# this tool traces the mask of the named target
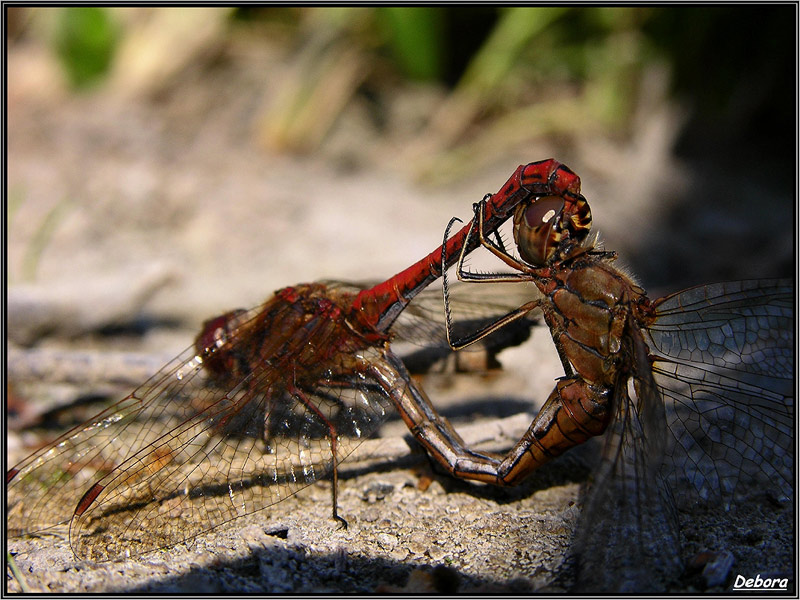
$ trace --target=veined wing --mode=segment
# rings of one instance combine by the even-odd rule
[[[716,284],[694,287],[654,302],[657,317],[645,336],[651,349],[655,381],[663,394],[671,440],[667,446],[668,460],[664,468],[678,490],[692,490],[677,497],[690,501],[694,494],[704,499],[719,499],[728,507],[744,482],[757,482],[775,490],[778,496],[791,497],[794,460],[794,293],[790,281],[758,280]]]
[[[367,349],[359,358],[365,367],[350,375],[333,375],[313,385],[302,385],[292,391],[282,391],[266,371],[248,377],[211,407],[130,457],[91,489],[101,488],[86,513],[77,514],[70,527],[70,540],[77,555],[98,560],[136,554],[185,541],[239,517],[258,511],[284,500],[311,483],[327,477],[335,463],[343,460],[365,439],[375,432],[390,411],[391,401],[379,385],[366,374],[369,362],[383,361],[380,349]]]
[[[77,556],[101,560],[135,554],[181,542],[239,516],[260,510],[289,496],[310,483],[326,476],[333,464],[334,443],[337,460],[341,460],[376,429],[385,418],[391,403],[384,389],[369,377],[367,366],[383,359],[383,349],[365,348],[358,352],[344,351],[328,356],[316,379],[297,377],[270,366],[270,357],[247,368],[245,373],[216,382],[206,368],[223,358],[248,356],[247,345],[264,344],[264,336],[239,337],[225,335],[199,353],[191,346],[130,395],[85,424],[75,428],[10,470],[7,475],[9,534],[24,535],[70,522],[70,540]],[[303,323],[300,333],[326,346],[329,320],[322,318]],[[259,309],[238,315],[242,327],[253,321]],[[408,373],[399,373],[394,379],[409,382]],[[270,347],[285,348],[282,341]]]
[[[286,344],[298,335],[327,350],[328,320],[299,321],[293,330],[289,319],[275,319],[276,327],[245,338],[233,334],[206,340],[204,351],[189,347],[123,400],[49,444],[7,473],[9,505],[8,522],[11,535],[28,534],[71,522],[70,535],[76,554],[100,560],[167,546],[195,536],[239,516],[260,510],[289,496],[310,483],[326,476],[333,466],[333,438],[338,460],[344,459],[362,440],[373,434],[391,409],[386,390],[368,376],[364,365],[376,360],[387,368],[378,348],[367,348],[357,352],[341,351],[318,358],[320,376],[310,379],[302,371],[293,375],[269,365],[285,359]],[[248,331],[266,305],[235,313],[239,329]],[[208,373],[220,371],[240,374],[223,377],[222,383]],[[409,381],[408,373],[395,373],[394,381]],[[264,356],[255,351],[256,346],[274,348]]]
[[[473,333],[540,295],[534,284],[495,284],[487,286],[454,283],[449,286],[449,295],[454,321],[454,337],[458,338]],[[429,288],[417,294],[390,328],[394,343],[406,343],[430,351],[442,350],[444,355],[451,353],[447,338],[442,289]],[[462,351],[478,351],[484,349],[494,352],[523,343],[528,339],[531,329],[539,320],[538,314],[532,313],[525,317],[492,333],[478,343],[466,347]],[[353,292],[371,288],[374,282],[351,283],[336,281],[325,281],[325,285]],[[405,359],[406,352],[400,352]]]
[[[111,406],[85,423],[77,426],[28,457],[7,472],[8,512],[7,516],[8,532],[12,536],[38,532],[69,522],[81,496],[96,479],[112,471],[128,456],[136,453],[159,437],[162,431],[179,422],[187,409],[181,408],[180,402],[184,394],[205,387],[205,377],[195,349],[192,345],[171,361],[127,397]]]
[[[626,356],[632,361],[630,375],[621,375],[613,391],[614,414],[605,435],[602,457],[586,497],[575,538],[574,548],[578,558],[579,569],[576,587],[578,591],[591,592],[638,593],[660,591],[681,572],[679,525],[672,495],[660,472],[665,442],[665,420],[663,403],[651,373],[646,347],[639,333],[628,323],[628,333],[623,341]]]

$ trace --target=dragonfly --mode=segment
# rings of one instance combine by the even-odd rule
[[[392,278],[367,289],[322,282],[284,287],[258,307],[231,311],[205,322],[196,342],[121,401],[49,443],[7,471],[8,534],[16,537],[68,526],[70,545],[77,558],[101,561],[132,556],[192,539],[221,525],[284,500],[311,483],[331,477],[333,517],[343,527],[347,523],[337,512],[338,466],[360,442],[374,433],[394,408],[418,440],[433,454],[441,450],[441,440],[454,447],[463,447],[462,439],[438,413],[390,346],[395,322],[419,292],[441,276],[442,265],[451,266],[466,247],[479,245],[466,226],[445,244]],[[483,224],[489,230],[501,226],[511,215],[516,206],[533,196],[580,197],[580,179],[565,166],[552,159],[519,166],[501,189],[484,203]]]
[[[788,501],[793,495],[794,467],[794,294],[791,280],[755,280],[700,285],[652,301],[630,275],[615,265],[616,253],[599,248],[588,204],[583,197],[539,196],[517,205],[513,219],[513,253],[508,250],[502,238],[482,225],[482,202],[476,204],[470,234],[512,271],[474,272],[465,267],[466,241],[456,266],[459,280],[471,283],[525,282],[536,287],[529,301],[484,327],[458,339],[448,326],[448,341],[453,349],[461,349],[533,311],[540,311],[555,344],[564,372],[527,431],[505,455],[488,455],[479,464],[473,457],[452,455],[452,464],[470,464],[465,476],[498,485],[514,485],[551,459],[595,436],[605,435],[604,447],[575,537],[574,552],[579,562],[577,587],[585,591],[639,592],[660,589],[682,572],[677,509],[703,501],[728,509],[746,500],[746,489],[769,490],[778,501]],[[451,323],[446,271],[443,279],[447,324]],[[445,240],[457,218],[445,229]]]

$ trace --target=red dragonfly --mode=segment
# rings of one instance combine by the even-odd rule
[[[651,302],[630,276],[615,266],[616,253],[596,249],[596,236],[590,236],[591,214],[584,197],[534,196],[516,207],[513,234],[518,256],[508,251],[498,235],[493,240],[482,223],[483,202],[475,205],[475,218],[458,262],[458,279],[471,283],[532,282],[540,295],[503,317],[459,341],[447,333],[453,349],[461,348],[535,310],[540,310],[555,344],[565,372],[521,440],[505,456],[452,457],[453,464],[470,464],[470,477],[500,485],[513,485],[547,461],[594,436],[606,434],[604,450],[580,521],[574,550],[580,562],[579,586],[589,591],[641,592],[658,587],[681,571],[676,503],[686,507],[699,500],[720,503],[726,509],[742,501],[747,489],[771,490],[777,499],[792,498],[794,475],[794,383],[793,288],[790,280],[743,281],[697,286]],[[464,258],[472,236],[514,271],[503,273],[472,273],[464,267]],[[450,323],[446,271],[444,281],[446,316]]]
[[[23,535],[69,523],[70,544],[77,557],[101,560],[134,555],[183,542],[240,516],[266,508],[325,476],[332,476],[333,517],[343,523],[337,512],[337,465],[396,408],[419,442],[435,455],[445,447],[461,448],[461,439],[435,411],[423,391],[413,383],[404,365],[389,347],[394,322],[415,295],[441,275],[442,264],[451,265],[466,248],[479,246],[476,238],[468,239],[469,226],[423,259],[383,283],[362,291],[343,285],[316,283],[284,288],[255,309],[232,311],[206,322],[195,343],[127,397],[28,457],[7,472],[8,534]],[[520,166],[498,193],[487,197],[481,217],[486,231],[498,228],[520,203],[540,195],[579,199],[580,179],[553,159]]]

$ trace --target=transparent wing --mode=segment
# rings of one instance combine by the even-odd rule
[[[100,560],[139,553],[185,541],[232,520],[278,503],[310,484],[328,476],[334,464],[333,451],[340,462],[377,429],[390,410],[391,402],[382,390],[367,377],[334,376],[316,385],[296,389],[295,393],[279,392],[279,386],[269,384],[270,374],[259,373],[243,381],[213,405],[132,456],[95,485],[102,487],[87,511],[75,517],[70,528],[70,538],[77,556]],[[365,362],[382,360],[379,350],[371,349],[362,355]]]
[[[322,291],[285,303],[276,296],[250,311],[235,311],[214,321],[236,329],[218,336],[214,327],[201,333],[198,344],[184,351],[123,400],[43,448],[7,472],[9,534],[27,534],[70,523],[70,540],[77,555],[98,560],[139,553],[186,540],[239,516],[268,507],[331,473],[334,449],[340,461],[364,439],[372,435],[385,419],[391,406],[386,390],[368,376],[368,366],[377,361],[386,369],[383,345],[370,346],[348,327],[323,311],[335,301],[348,308],[353,288],[340,285],[309,286]],[[408,372],[398,373],[393,380],[410,385]]]
[[[136,453],[150,444],[176,423],[190,415],[189,409],[181,406],[182,396],[204,387],[205,375],[196,359],[196,352],[193,345],[171,361],[131,394],[81,425],[77,426],[19,463],[7,473],[8,512],[7,517],[8,533],[13,536],[41,531],[69,521],[81,496],[95,480],[114,470],[129,455]]]
[[[490,286],[477,286],[464,283],[454,283],[449,286],[456,338],[474,332],[540,295],[534,284],[494,284]],[[398,317],[391,327],[394,342],[405,342],[429,350],[443,350],[449,353],[450,347],[447,341],[442,289],[428,288],[417,295]],[[539,314],[531,314],[526,317],[499,330],[476,344],[467,347],[463,351],[478,351],[483,348],[494,351],[521,344],[529,337],[531,329],[541,319]],[[374,282],[361,283],[326,282],[324,284],[355,292],[371,287]]]
[[[137,386],[155,372],[161,371],[165,358],[154,354],[91,351],[85,352],[12,348],[8,355],[8,371],[10,380],[24,384],[56,384],[65,383],[95,389],[109,383],[120,386]],[[425,290],[413,299],[391,328],[393,350],[402,357],[408,369],[415,374],[427,372],[440,361],[452,355],[446,339],[441,291]],[[517,307],[513,303],[525,301],[518,292],[522,286],[517,285],[510,290],[488,286],[455,285],[453,304],[458,318],[457,331],[468,333]],[[60,406],[44,405],[36,406],[22,405],[20,401],[15,410],[9,409],[9,428],[16,429],[35,427],[44,420],[59,419],[78,424],[92,414],[87,407],[74,405],[63,400]],[[521,344],[530,336],[531,328],[539,321],[535,315],[502,328],[464,351],[484,350],[489,357],[487,363],[491,365],[491,355],[509,347]],[[365,284],[327,282],[326,287],[333,292],[356,293],[369,287]],[[187,360],[194,357],[190,348]],[[258,312],[259,306],[246,312]]]
[[[334,446],[337,460],[343,459],[385,419],[390,405],[386,392],[366,374],[372,361],[383,361],[382,350],[346,338],[326,315],[274,300],[261,307],[235,314],[239,334],[214,338],[200,353],[190,347],[122,401],[33,454],[7,473],[8,523],[11,536],[32,533],[70,522],[70,541],[77,556],[99,560],[135,554],[180,542],[239,516],[262,509],[289,496],[310,483],[326,476],[332,469]],[[271,305],[272,320],[264,321],[265,306]],[[396,380],[408,381],[408,373],[401,373]]]
[[[614,416],[606,432],[602,457],[587,495],[576,534],[574,550],[578,556],[579,568],[576,589],[588,592],[642,593],[663,590],[667,583],[681,572],[679,525],[672,495],[660,472],[665,440],[665,421],[663,403],[651,374],[646,348],[640,336],[634,332],[624,341],[629,348],[628,354],[635,363],[635,378],[632,391],[628,376],[620,377],[614,391]]]
[[[466,284],[450,284],[449,289],[449,296],[454,319],[454,332],[456,338],[474,332],[540,295],[534,284],[495,284],[491,286],[477,286]],[[447,342],[443,300],[441,290],[427,290],[415,298],[398,319],[398,323],[393,326],[393,330],[404,339],[410,341],[418,339],[431,340],[449,349]],[[532,314],[524,318],[519,326],[504,327],[496,333],[505,335],[489,336],[485,343],[486,347],[499,349],[520,343],[526,339],[532,325],[538,321],[540,315]]]
[[[792,497],[794,458],[794,293],[789,281],[764,280],[725,283],[695,287],[655,302],[656,320],[647,333],[647,341],[651,348],[655,381],[664,398],[670,436],[665,471],[673,483],[678,501],[690,501],[698,495],[701,499],[720,500],[727,508],[745,484],[760,483],[775,491],[778,497]]]

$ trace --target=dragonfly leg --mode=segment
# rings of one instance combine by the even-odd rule
[[[540,306],[541,302],[536,300],[526,303],[517,309],[494,321],[481,329],[462,338],[454,340],[452,333],[452,320],[447,291],[445,289],[445,302],[446,332],[448,343],[453,350],[458,350],[466,347],[478,341],[511,322],[523,317]]]
[[[541,305],[541,299],[529,302],[491,323],[485,327],[463,338],[454,340],[452,332],[452,315],[450,305],[448,279],[444,252],[442,259],[443,294],[446,322],[446,332],[448,343],[453,350],[459,350],[476,342],[511,322],[520,318]],[[489,282],[506,281],[502,275],[497,278],[490,274],[470,274],[464,271],[468,275],[476,275],[479,282]],[[466,249],[472,229],[470,228],[458,261],[459,279],[464,281],[461,276]],[[524,281],[529,281],[530,277],[525,273],[510,274],[511,280],[515,282]],[[480,213],[481,231],[483,227],[482,210],[482,203],[486,202],[486,197],[482,202],[476,205],[476,213]],[[449,234],[449,230],[457,218],[453,218],[447,226],[444,236],[443,249]],[[471,225],[474,226],[474,218]]]
[[[474,204],[474,211],[475,215],[471,221],[457,261],[457,274],[459,281],[470,282],[509,282],[530,281],[531,279],[527,271],[528,266],[516,260],[506,251],[498,232],[493,232],[500,243],[490,241],[485,234],[485,228],[483,215],[486,202],[485,197],[481,202]],[[473,273],[466,270],[464,266],[467,249],[470,244],[470,239],[476,226],[477,219],[480,244],[488,249],[518,271],[513,273]],[[447,241],[451,227],[459,219],[454,217],[445,229],[443,245]],[[442,255],[442,271],[443,277],[446,282],[446,256],[443,250]]]
[[[328,429],[328,434],[330,441],[332,468],[332,518],[340,524],[340,528],[347,529],[348,525],[347,521],[338,514],[338,471],[337,448],[338,435],[334,424],[323,414],[312,400],[298,387],[292,385],[288,390],[290,394],[294,395],[314,414],[315,414]]]
[[[475,211],[478,222],[478,233],[480,245],[484,247],[517,272],[513,274],[504,274],[505,278],[515,274],[518,279],[529,279],[527,276],[530,266],[509,254],[505,247],[492,241],[488,236],[485,229],[484,218],[484,208],[486,201],[485,199],[475,205]],[[458,264],[458,269],[459,279],[463,281],[462,276],[473,276],[476,274],[471,274],[463,270],[463,260],[464,254],[463,249]],[[475,218],[472,219],[474,224]]]

